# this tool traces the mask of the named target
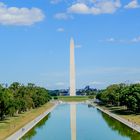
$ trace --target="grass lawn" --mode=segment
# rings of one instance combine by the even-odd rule
[[[130,114],[132,115],[121,115],[121,117],[123,117],[125,119],[129,120],[129,121],[134,123],[140,125],[140,115]]]
[[[134,114],[134,113],[127,110],[123,107],[109,107],[101,106],[101,107],[110,111],[111,112],[116,114],[125,119],[129,121],[137,124],[140,125],[140,114]]]
[[[44,112],[48,109],[49,109],[55,104],[51,103],[48,103],[36,109],[33,109],[29,111],[22,114],[20,114],[14,117],[7,118],[6,120],[2,121],[0,121],[0,140],[3,140],[10,135],[18,130],[26,124],[31,121]]]
[[[58,99],[62,101],[69,102],[80,102],[85,101],[89,99],[88,96],[58,96]]]

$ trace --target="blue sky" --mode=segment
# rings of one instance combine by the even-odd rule
[[[14,80],[25,84],[29,82],[52,89],[69,87],[69,48],[70,38],[73,37],[75,41],[76,72],[76,82],[77,88],[81,88],[87,85],[98,88],[103,88],[111,84],[124,82],[129,83],[140,82],[140,6],[140,1],[136,0],[37,0],[30,0],[26,1],[16,0],[12,1],[8,0],[0,0],[0,83],[12,83]]]

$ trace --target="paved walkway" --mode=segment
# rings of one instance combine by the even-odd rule
[[[118,116],[118,115],[115,114],[110,112],[110,111],[104,109],[98,106],[93,103],[89,103],[94,106],[98,109],[106,114],[107,114],[111,117],[115,119],[129,127],[134,130],[140,133],[140,125],[134,124],[134,123],[127,120],[123,118]]]
[[[52,111],[54,110],[54,109],[58,104],[59,103],[55,103],[55,105],[51,108],[36,118],[32,121],[27,124],[16,132],[7,138],[6,140],[18,140],[23,136],[30,130],[39,122],[47,115]]]

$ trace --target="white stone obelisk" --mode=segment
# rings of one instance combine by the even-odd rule
[[[75,83],[75,59],[74,50],[75,46],[74,48],[74,42],[73,38],[71,38],[70,43],[70,96],[76,96]]]

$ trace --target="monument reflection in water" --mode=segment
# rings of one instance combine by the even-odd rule
[[[70,119],[71,133],[71,140],[76,140],[76,104],[75,103],[71,103],[70,106]]]

